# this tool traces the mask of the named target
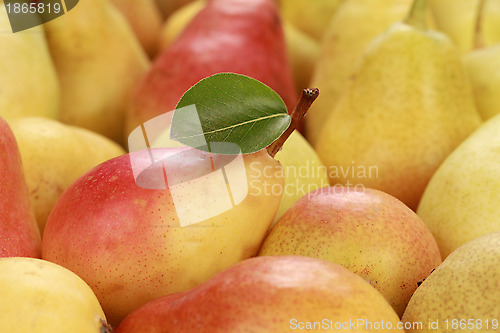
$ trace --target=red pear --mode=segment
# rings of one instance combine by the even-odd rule
[[[30,205],[30,199],[22,165],[21,159],[16,140],[8,124],[0,117],[0,257],[11,257],[15,256],[32,257],[41,257],[41,239],[40,234],[33,210]]]
[[[274,89],[284,100],[290,112],[295,105],[297,98],[290,67],[287,58],[282,26],[278,8],[274,0],[211,0],[203,10],[194,18],[175,42],[160,55],[140,85],[128,113],[127,127],[125,131],[127,136],[135,127],[154,117],[173,110],[184,92],[201,79],[219,72],[233,72],[253,77]]]

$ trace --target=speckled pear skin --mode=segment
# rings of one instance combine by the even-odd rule
[[[399,200],[383,192],[371,189],[358,189],[336,186],[313,191],[295,202],[276,223],[265,240],[258,255],[300,255],[318,258],[339,264],[367,280],[376,289],[382,294],[401,317],[407,304],[419,281],[424,279],[435,268],[441,263],[441,256],[437,245],[431,233],[419,217]]]
[[[382,296],[361,278],[339,265],[318,259],[299,256],[269,256],[248,259],[237,264],[218,274],[202,285],[189,291],[160,298],[136,310],[125,319],[117,329],[115,333],[159,333],[163,332],[178,333],[218,333],[235,332],[258,333],[268,332],[279,333],[298,331],[310,331],[306,325],[315,321],[327,325],[320,328],[316,325],[316,332],[388,332],[403,333],[402,329],[397,329],[399,318]],[[383,329],[369,328],[365,325],[353,326],[359,320],[392,325],[392,329]],[[345,323],[343,329],[334,329],[336,325]]]
[[[411,208],[415,209],[430,178],[445,157],[482,122],[474,104],[470,84],[465,75],[458,52],[448,37],[438,32],[418,29],[399,21],[394,24],[388,31],[372,42],[366,50],[352,79],[341,100],[323,128],[315,148],[323,162],[335,172],[330,172],[331,184],[362,184],[367,187],[379,189],[398,198]],[[376,172],[368,173],[369,168],[375,168]]]
[[[417,332],[422,333],[431,332],[435,333],[448,332],[473,333],[481,332],[490,333],[500,332],[500,232],[493,232],[470,241],[454,251],[444,261],[421,285],[414,293],[402,318],[402,322],[423,322],[423,329],[408,329],[407,333]],[[471,326],[452,329],[452,319],[461,320]],[[428,321],[434,322],[439,319],[439,328],[429,328]],[[469,323],[470,318],[474,322],[473,326]],[[448,330],[446,324],[445,319],[448,319]],[[491,321],[496,318],[496,324]],[[488,329],[487,326],[486,319],[488,319]]]

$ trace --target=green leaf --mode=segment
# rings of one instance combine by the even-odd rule
[[[232,73],[219,73],[201,80],[184,93],[175,110],[172,121],[170,138],[192,147],[202,150],[222,154],[244,154],[256,152],[268,146],[280,136],[290,125],[291,118],[287,113],[287,109],[285,104],[278,94],[266,85],[252,78],[243,75]]]

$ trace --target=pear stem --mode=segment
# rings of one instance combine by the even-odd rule
[[[273,157],[277,154],[282,147],[285,142],[300,123],[302,119],[314,101],[315,101],[319,94],[319,88],[308,88],[303,90],[300,97],[298,102],[291,115],[291,122],[289,126],[283,133],[280,137],[267,147],[268,154]]]
[[[405,19],[404,22],[409,25],[419,29],[424,30],[428,29],[427,16],[427,0],[414,0],[412,6],[408,15]]]
[[[482,28],[483,24],[482,23],[484,15],[485,9],[484,11],[486,0],[479,0],[476,19],[475,26],[474,40],[473,44],[475,49],[480,49],[484,47],[485,45],[484,40],[482,34]]]

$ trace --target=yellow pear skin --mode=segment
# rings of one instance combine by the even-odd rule
[[[114,5],[118,8],[127,19],[142,46],[151,59],[157,53],[159,35],[163,21],[162,15],[154,0],[143,0],[139,1],[135,0],[111,0]]]
[[[335,107],[345,86],[352,74],[359,59],[367,45],[375,38],[384,32],[395,22],[404,18],[410,7],[412,0],[350,0],[342,3],[336,11],[329,24],[325,27],[326,31],[322,41],[320,53],[312,78],[311,86],[319,88],[322,96],[312,105],[305,118],[306,139],[314,145],[317,143],[320,131]],[[355,29],[347,28],[356,26]]]
[[[500,44],[496,45],[473,50],[463,56],[463,62],[471,82],[477,108],[483,119],[486,120],[500,113]]]
[[[411,208],[416,209],[425,188],[432,175],[448,154],[474,130],[481,124],[481,119],[475,107],[469,81],[466,76],[457,50],[448,37],[441,33],[425,29],[421,30],[402,22],[397,22],[388,31],[372,42],[366,50],[350,83],[336,108],[325,123],[315,147],[321,159],[329,169],[336,170],[329,173],[331,184],[354,185],[358,184],[381,190],[398,198]]]
[[[106,318],[96,297],[88,285],[74,273],[67,269],[52,263],[39,259],[19,257],[0,258],[0,288],[2,295],[0,303],[0,332],[30,333],[61,333],[65,332],[84,333],[111,333],[111,327],[106,324]]]
[[[320,43],[325,32],[325,29],[336,11],[345,0],[316,0],[312,1],[294,0],[279,0],[280,4],[282,16],[289,21],[296,27]]]
[[[41,233],[43,232],[47,218],[54,204],[65,189],[80,176],[95,166],[105,161],[125,153],[124,149],[116,143],[103,136],[85,129],[67,125],[51,119],[32,117],[11,120],[9,123],[17,141],[23,162],[23,167],[30,195],[30,199]]]
[[[310,192],[329,185],[327,170],[312,147],[298,131],[294,131],[287,140],[280,151],[276,154],[275,158],[282,164],[285,177],[285,184],[283,188],[283,194],[279,208],[275,218],[276,222],[285,212],[288,208],[300,198]]]
[[[500,230],[500,194],[498,190],[500,186],[500,115],[497,115],[486,122],[449,155],[433,176],[425,191],[416,213],[421,217],[433,234],[444,258],[461,245],[473,239],[490,232]]]
[[[36,116],[56,119],[58,114],[60,91],[58,78],[44,35],[43,28],[39,26],[12,34],[11,28],[4,3],[0,0],[0,116],[7,120],[27,116]]]
[[[460,51],[464,53],[474,49],[474,39],[475,29],[480,0],[429,0],[429,4],[433,14],[437,28],[448,35],[454,42]],[[485,0],[482,22],[483,38],[485,46],[491,46],[500,43],[500,0]]]
[[[480,332],[491,333],[496,333],[500,331],[500,289],[498,285],[500,278],[500,232],[492,232],[469,242],[456,249],[443,262],[421,285],[414,293],[401,320],[409,325],[406,333],[443,333],[447,332],[476,333]],[[422,323],[421,328],[409,323]]]
[[[149,68],[149,60],[125,18],[108,0],[88,0],[82,1],[66,14],[45,24],[46,36],[61,84],[61,97],[60,120],[68,124],[86,128],[106,136],[120,143],[123,137],[124,115],[129,102],[129,97],[139,81]]]

